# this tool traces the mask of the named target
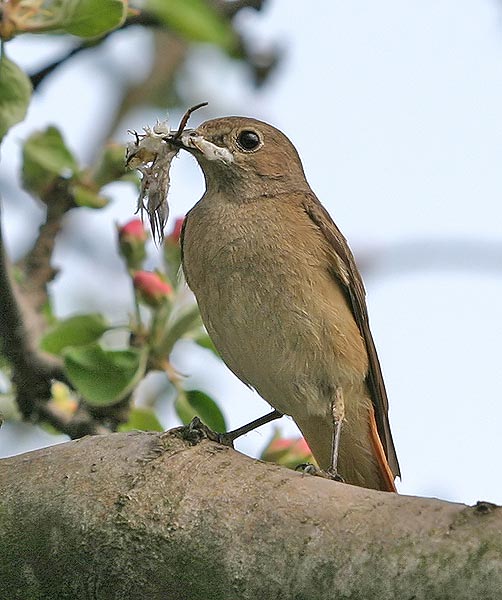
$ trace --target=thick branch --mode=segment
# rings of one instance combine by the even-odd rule
[[[175,432],[163,434],[137,432],[92,437],[0,461],[0,579],[5,598],[97,598],[221,600],[296,598],[329,600],[333,598],[458,600],[475,598],[498,599],[502,585],[502,511],[486,502],[475,507],[371,491],[308,476],[250,459],[207,440],[192,447]]]

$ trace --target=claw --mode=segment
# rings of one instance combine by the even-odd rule
[[[306,474],[327,479],[334,481],[345,483],[344,479],[330,468],[326,472],[315,465],[311,463],[303,463],[296,466],[294,471],[300,471]]]
[[[194,417],[188,425],[180,428],[181,437],[194,445],[199,444],[204,438],[233,448],[233,441],[224,433],[215,432],[202,422],[199,417]]]

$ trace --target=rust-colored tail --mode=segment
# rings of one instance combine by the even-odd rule
[[[379,436],[373,407],[370,407],[370,430],[371,438],[376,459],[381,471],[382,479],[386,486],[386,491],[393,492],[397,492],[394,480],[394,476],[388,463],[382,443]]]
[[[396,492],[394,477],[387,460],[378,432],[373,408],[368,400],[365,411],[364,409],[349,413],[342,427],[338,463],[339,473],[346,482],[350,484],[390,492]],[[294,419],[302,432],[319,466],[325,470],[329,468],[331,461],[333,426],[329,419],[325,418],[301,415],[294,415]]]

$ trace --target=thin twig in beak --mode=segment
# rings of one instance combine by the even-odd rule
[[[208,102],[202,102],[188,109],[183,116],[180,122],[178,129],[174,135],[170,138],[171,142],[180,138],[185,128],[192,113],[197,110],[203,107],[208,105]]]

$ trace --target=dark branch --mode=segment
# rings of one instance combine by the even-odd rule
[[[40,315],[43,307],[47,301],[47,284],[51,282],[57,274],[57,270],[52,267],[51,262],[57,235],[61,229],[63,218],[67,212],[76,206],[74,200],[73,195],[69,192],[67,179],[58,178],[55,182],[45,193],[41,199],[47,207],[45,222],[40,227],[38,235],[32,248],[18,266],[23,269],[24,276],[20,286],[25,302],[29,303],[32,312],[36,315]],[[38,329],[43,329],[45,324],[41,324]],[[38,330],[34,335],[41,334]]]
[[[13,282],[10,276],[8,262],[3,243],[0,226],[0,350],[10,363],[12,367],[12,378],[17,391],[17,401],[21,412],[25,418],[30,416],[40,400],[48,400],[51,395],[51,382],[54,377],[61,375],[61,369],[59,365],[45,360],[37,353],[27,331],[18,300],[19,292],[15,291]]]
[[[82,43],[75,47],[65,55],[46,66],[41,69],[30,76],[30,79],[32,84],[33,90],[36,90],[42,81],[55,70],[64,63],[74,56],[78,54],[82,51],[90,47],[90,43]]]
[[[71,205],[67,197],[65,202],[54,202],[49,204],[46,221],[42,226],[37,242],[25,261],[25,273],[30,275],[23,288],[16,284],[10,274],[9,261],[4,247],[0,219],[0,351],[12,366],[12,381],[16,390],[16,400],[20,411],[25,419],[36,421],[40,419],[47,421],[63,433],[75,438],[90,434],[104,433],[109,431],[82,406],[72,418],[61,414],[50,405],[52,380],[68,382],[60,362],[42,354],[37,349],[33,332],[39,329],[40,317],[33,308],[40,303],[40,296],[46,297],[45,285],[52,277],[54,272],[50,266],[50,259],[54,243],[53,237],[59,228],[62,216]]]
[[[0,225],[0,301],[1,305],[0,316],[0,348],[4,356],[11,362],[14,372],[21,372],[29,380],[32,369],[36,374],[37,378],[50,379],[61,374],[61,370],[59,366],[41,357],[34,349],[34,344],[29,338],[20,306],[19,293],[9,273],[9,263],[3,243],[2,229]]]
[[[76,46],[65,55],[39,70],[31,75],[30,79],[34,90],[36,90],[43,80],[63,64],[76,55],[88,49],[95,47],[100,44],[116,31],[122,30],[128,27],[136,25],[155,27],[162,27],[163,25],[156,17],[143,11],[141,14],[132,16],[127,19],[122,26],[115,30],[109,32],[97,40],[89,41],[84,42]]]

